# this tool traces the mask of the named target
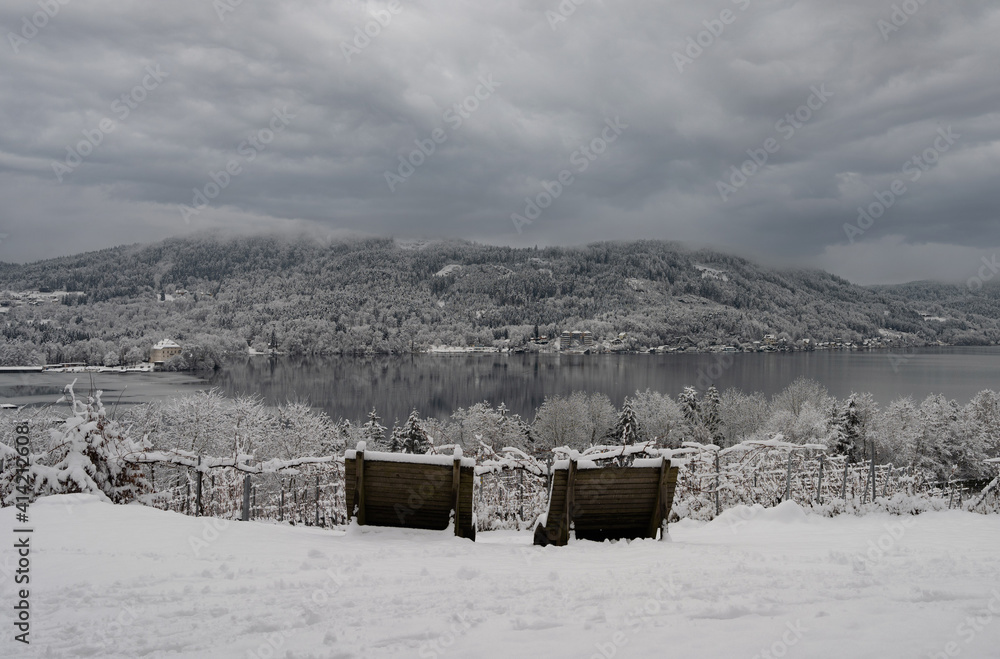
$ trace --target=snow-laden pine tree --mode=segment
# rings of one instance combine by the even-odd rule
[[[361,433],[361,437],[366,443],[370,450],[380,450],[384,448],[388,448],[386,441],[386,427],[381,425],[381,418],[377,414],[374,407],[368,416],[368,421],[362,426]]]
[[[612,443],[619,445],[632,445],[641,441],[641,432],[630,398],[625,398],[623,405],[617,420],[612,438]]]
[[[849,462],[856,462],[865,440],[863,433],[862,412],[859,406],[857,394],[852,393],[848,399],[842,406],[834,402],[830,414],[830,422],[833,445],[833,449],[836,454],[846,455]]]
[[[359,440],[360,429],[351,425],[350,419],[342,419],[337,424],[337,435],[339,440],[346,446],[355,446]]]
[[[699,403],[697,390],[693,387],[689,386],[684,388],[678,397],[678,401],[685,420],[692,425],[699,422]]]
[[[394,428],[389,448],[393,452],[400,452],[415,454],[424,454],[429,451],[433,443],[430,437],[421,424],[417,411],[413,410],[403,426]]]
[[[115,503],[127,503],[149,490],[149,486],[139,466],[124,461],[125,456],[143,451],[147,448],[142,441],[134,441],[125,434],[118,423],[107,416],[99,391],[85,402],[76,397],[71,383],[66,389],[72,412],[59,426],[51,430],[49,456],[55,462],[50,466],[34,463],[29,467],[28,476],[36,496],[70,493],[92,494]]]
[[[715,386],[711,385],[706,392],[700,404],[699,415],[701,421],[713,444],[718,444],[722,441],[721,424],[721,401],[719,392]]]
[[[699,400],[697,390],[693,387],[687,386],[679,395],[678,400],[685,421],[687,440],[702,443],[710,443],[712,440],[709,432],[702,421],[701,412],[701,404]]]
[[[390,433],[387,449],[389,452],[398,453],[403,451],[403,438],[405,431],[405,426],[399,426],[397,418]]]

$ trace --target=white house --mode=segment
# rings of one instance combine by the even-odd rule
[[[156,343],[151,350],[149,361],[155,364],[162,364],[170,358],[181,353],[182,347],[175,342],[169,339],[165,339]]]

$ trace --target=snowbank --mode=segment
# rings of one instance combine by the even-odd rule
[[[0,637],[0,656],[199,658],[463,657],[752,657],[757,656],[906,658],[936,656],[952,646],[963,657],[993,657],[1000,642],[1000,518],[950,510],[903,517],[887,515],[822,517],[790,503],[766,510],[757,506],[731,509],[712,522],[682,521],[671,526],[672,542],[571,543],[569,547],[532,547],[531,531],[481,533],[476,543],[435,532],[369,528],[350,532],[189,517],[136,505],[114,506],[86,496],[51,496],[32,505],[31,646],[14,646],[9,632]],[[0,603],[12,605],[13,580],[5,573],[0,586]],[[0,509],[0,528],[14,529],[14,508]],[[9,541],[0,555],[0,572],[14,569]]]

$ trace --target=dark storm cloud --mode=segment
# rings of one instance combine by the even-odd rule
[[[24,260],[209,228],[289,229],[313,226],[405,236],[455,236],[511,244],[580,243],[599,239],[663,238],[718,245],[772,261],[810,263],[863,282],[922,277],[964,278],[982,254],[1000,245],[997,201],[1000,11],[990,2],[715,0],[708,2],[410,2],[170,2],[16,0],[0,6],[0,118],[1,259]],[[939,129],[960,136],[910,180],[905,165],[933,149]],[[906,186],[878,218],[859,226],[859,209],[881,202],[897,179]],[[755,152],[763,167],[743,165]],[[555,188],[562,171],[573,181]]]

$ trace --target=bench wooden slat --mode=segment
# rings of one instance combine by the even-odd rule
[[[665,457],[657,467],[612,467],[579,469],[575,460],[569,460],[568,468],[554,470],[549,496],[549,507],[545,524],[537,527],[535,533],[535,544],[565,545],[569,538],[569,531],[572,526],[577,538],[596,540],[610,539],[655,538],[659,532],[666,538],[666,525],[671,509],[678,472]]]
[[[378,459],[378,455],[356,451],[354,459],[345,457],[345,465],[347,514],[363,525],[368,525],[442,530],[447,528],[454,509],[457,505],[455,532],[457,536],[474,539],[473,511],[475,467],[461,465],[460,457],[445,465],[414,462],[398,462]],[[363,500],[364,508],[358,505]]]

